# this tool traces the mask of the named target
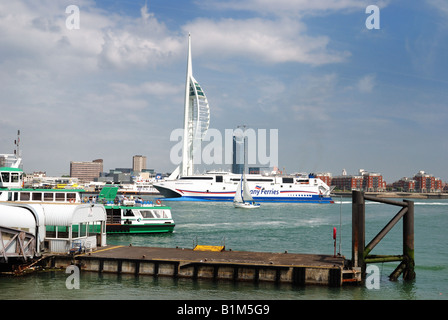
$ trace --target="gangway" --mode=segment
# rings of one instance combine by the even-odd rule
[[[22,259],[26,261],[35,257],[36,253],[36,242],[34,234],[17,229],[6,227],[0,226],[0,263],[8,263],[8,260],[12,258],[15,259]]]

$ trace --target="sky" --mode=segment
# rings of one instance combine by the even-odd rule
[[[16,0],[0,1],[0,153],[13,153],[17,130],[21,131],[20,145],[24,172],[43,171],[54,176],[69,174],[70,161],[104,160],[104,171],[131,166],[134,154],[148,156],[148,166],[158,172],[171,172],[177,167],[169,154],[178,142],[170,140],[171,132],[183,126],[188,34],[191,33],[193,74],[206,93],[210,106],[210,127],[221,132],[243,125],[253,129],[278,130],[278,167],[286,172],[331,172],[333,176],[340,175],[344,169],[350,174],[357,174],[359,169],[381,173],[388,184],[423,170],[448,182],[448,131],[448,3],[444,0],[368,0],[280,0],[276,1],[258,0],[103,0]],[[366,23],[374,12],[365,9],[370,5],[378,6],[379,29],[367,28]],[[208,169],[230,169],[226,163],[211,165]],[[75,5],[79,13],[68,9]]]

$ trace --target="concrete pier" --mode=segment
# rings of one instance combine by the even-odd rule
[[[346,262],[345,257],[336,257],[328,255],[232,251],[228,250],[216,251],[197,251],[192,249],[178,248],[164,248],[124,246],[111,246],[104,249],[72,257],[68,256],[54,256],[48,260],[49,266],[63,268],[71,264],[79,265],[81,270],[102,273],[109,273],[177,277],[196,279],[203,279],[258,282],[265,281],[280,283],[290,283],[296,285],[322,285],[338,287],[347,282],[357,282],[362,279],[356,271],[344,269]]]

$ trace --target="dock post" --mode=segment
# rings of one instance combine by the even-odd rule
[[[415,264],[414,261],[414,201],[403,200],[408,204],[408,212],[404,215],[403,220],[403,258],[406,264],[403,274],[403,279],[408,280],[412,280],[416,277],[414,269]]]
[[[360,191],[353,191],[352,196],[352,267],[357,268],[361,268],[361,273],[364,277],[365,271],[364,253],[365,241],[365,204],[364,193]]]

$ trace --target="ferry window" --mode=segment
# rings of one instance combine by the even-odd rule
[[[216,176],[216,182],[223,182],[223,176]]]
[[[67,201],[72,200],[76,200],[76,193],[67,193]]]
[[[53,193],[49,193],[48,192],[44,193],[44,201],[53,201]]]
[[[55,201],[65,201],[65,194],[63,193],[56,193],[55,196]]]
[[[146,218],[153,218],[153,214],[152,214],[151,210],[142,210],[140,211],[143,217]]]
[[[38,192],[33,192],[32,195],[32,200],[35,201],[42,201],[42,193]]]
[[[8,172],[5,172],[1,173],[1,178],[4,184],[5,183],[9,183],[9,174]]]
[[[19,199],[19,193],[18,192],[14,192],[13,197],[13,201],[18,201]]]
[[[282,179],[283,183],[293,183],[293,178],[283,177]]]
[[[30,193],[28,192],[22,192],[20,195],[20,200],[22,201],[26,201],[30,200]]]
[[[179,179],[184,180],[213,180],[213,177],[203,177],[189,176],[185,176],[187,177],[182,177]]]
[[[128,209],[126,211],[125,209],[124,216],[134,216],[134,215],[132,211],[133,210]]]
[[[162,216],[158,211],[154,211],[153,213],[156,218],[161,218]]]
[[[19,174],[17,173],[12,173],[11,176],[11,182],[13,182],[17,183],[19,180]]]

